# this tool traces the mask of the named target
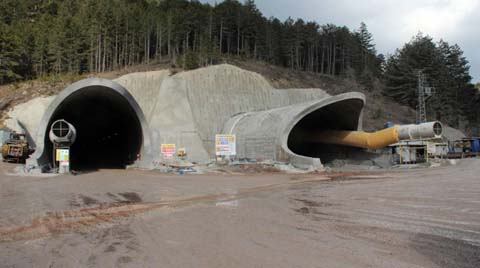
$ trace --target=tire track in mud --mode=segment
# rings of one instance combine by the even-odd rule
[[[246,198],[262,192],[270,192],[291,186],[324,181],[334,180],[338,177],[344,179],[351,176],[352,178],[359,174],[322,174],[318,177],[305,179],[296,179],[283,183],[266,185],[252,188],[238,190],[238,192],[234,194],[223,193],[199,196],[183,199],[154,202],[145,202],[125,201],[113,203],[103,203],[92,207],[58,212],[47,212],[46,215],[35,218],[30,224],[21,226],[0,228],[0,243],[4,242],[35,239],[68,232],[86,232],[90,229],[100,225],[112,225],[121,220],[132,216],[154,210],[158,210],[162,209],[169,210],[187,207],[199,204],[214,204],[218,202],[226,202]],[[377,178],[378,172],[377,175],[372,175],[372,178]],[[362,172],[362,176],[368,176],[368,175]]]

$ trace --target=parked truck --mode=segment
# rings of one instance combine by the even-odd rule
[[[2,149],[2,156],[4,162],[14,162],[18,163],[23,162],[27,159],[32,152],[29,147],[29,145],[25,134],[15,133],[17,132],[11,132],[9,138],[4,143]]]

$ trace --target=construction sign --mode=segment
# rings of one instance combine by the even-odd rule
[[[174,144],[162,144],[161,147],[161,152],[163,156],[164,159],[172,159],[174,156],[176,152],[176,145]]]
[[[215,138],[215,147],[216,155],[219,156],[235,156],[236,154],[236,136],[234,135],[216,135]]]
[[[56,161],[61,162],[69,162],[69,149],[57,149],[56,152]]]

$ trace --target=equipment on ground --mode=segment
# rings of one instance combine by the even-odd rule
[[[458,140],[457,140],[449,142],[449,150],[448,154],[449,158],[454,158],[475,157],[480,156],[480,137],[469,137]]]
[[[62,119],[56,121],[52,123],[51,128],[49,134],[49,140],[54,144],[53,157],[54,161],[53,162],[55,168],[58,161],[59,172],[60,174],[69,173],[70,171],[70,146],[75,142],[76,138],[76,130],[74,126],[66,121]]]
[[[17,132],[11,132],[9,138],[3,145],[2,149],[2,153],[3,161],[8,162],[17,162],[15,163],[25,162],[25,161],[33,151],[30,150],[28,142],[25,134],[15,133]]]

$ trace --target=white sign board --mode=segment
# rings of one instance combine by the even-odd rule
[[[164,159],[172,159],[174,156],[176,152],[176,145],[174,144],[162,144],[161,147],[161,152],[163,156]]]
[[[57,149],[56,152],[56,161],[63,162],[69,162],[69,150],[67,149]]]
[[[236,154],[236,136],[234,135],[216,135],[215,138],[215,147],[216,155],[219,156],[235,156]]]

